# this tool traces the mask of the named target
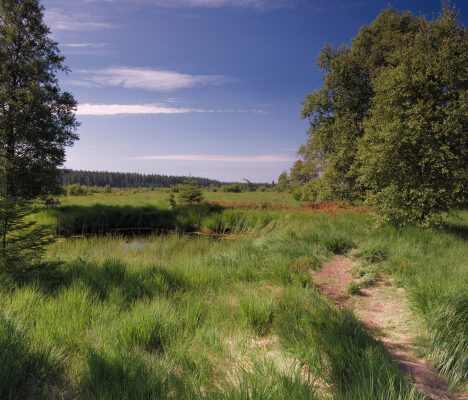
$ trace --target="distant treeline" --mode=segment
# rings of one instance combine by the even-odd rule
[[[66,170],[60,175],[59,182],[61,186],[67,186],[75,184],[90,186],[104,187],[108,185],[111,187],[126,188],[157,187],[169,187],[184,183],[188,180],[191,180],[201,187],[219,187],[231,184],[231,182],[223,182],[207,178],[180,176],[171,176],[156,174],[125,173],[117,172],[99,171],[71,170]],[[255,188],[263,185],[270,186],[269,184],[248,183]]]

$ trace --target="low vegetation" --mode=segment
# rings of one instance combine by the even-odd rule
[[[64,396],[109,399],[138,398],[355,399],[420,399],[409,379],[400,372],[383,347],[356,318],[351,311],[338,309],[316,291],[311,272],[334,254],[352,253],[363,262],[356,274],[363,276],[378,274],[393,275],[396,284],[405,286],[415,313],[424,320],[430,345],[423,350],[451,380],[454,389],[466,380],[466,304],[467,272],[466,232],[468,213],[460,213],[460,220],[452,220],[438,230],[409,227],[399,231],[391,226],[375,230],[371,214],[349,211],[336,214],[303,211],[299,209],[247,209],[223,207],[208,204],[188,205],[171,210],[167,201],[151,208],[111,205],[121,197],[115,194],[105,198],[111,204],[62,206],[48,209],[35,216],[40,223],[53,222],[68,229],[66,236],[83,233],[83,227],[88,226],[92,235],[79,238],[63,238],[49,248],[46,259],[55,269],[40,269],[27,275],[2,275],[0,297],[2,303],[0,337],[4,351],[1,356],[0,398],[35,396],[48,398]],[[100,226],[116,227],[138,226],[136,220],[157,221],[168,229],[163,235],[125,236],[121,233],[106,237]],[[73,198],[88,203],[89,196]]]

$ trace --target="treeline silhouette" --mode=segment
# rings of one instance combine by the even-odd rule
[[[219,187],[233,183],[231,182],[223,182],[207,178],[180,176],[172,176],[156,174],[125,173],[121,172],[96,171],[75,170],[64,170],[59,179],[60,186],[67,186],[77,184],[88,186],[104,187],[108,185],[111,187],[126,188],[157,187],[170,187],[176,185],[185,183],[187,180],[191,180],[201,187]],[[263,184],[248,183],[256,188]]]

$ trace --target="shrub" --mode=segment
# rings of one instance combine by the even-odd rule
[[[238,193],[242,192],[242,188],[240,184],[236,183],[234,183],[230,185],[223,185],[221,188],[222,191],[225,192]]]
[[[88,187],[80,185],[81,184],[72,184],[67,187],[67,195],[70,196],[83,196],[88,194]]]
[[[202,190],[192,181],[188,181],[186,185],[181,185],[177,194],[177,199],[179,203],[187,203],[191,204],[194,203],[198,203],[203,200],[203,195]]]

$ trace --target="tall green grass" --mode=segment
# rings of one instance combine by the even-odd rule
[[[429,230],[408,227],[400,231],[389,228],[374,230],[371,217],[365,215],[343,214],[335,217],[275,211],[209,210],[203,206],[184,209],[178,214],[166,208],[149,207],[144,219],[135,207],[119,206],[66,207],[46,212],[38,217],[70,227],[66,235],[73,235],[102,217],[107,229],[140,220],[143,225],[167,226],[177,231],[141,237],[93,236],[76,239],[62,238],[48,250],[47,260],[62,263],[56,270],[39,270],[27,276],[0,276],[0,345],[8,350],[0,353],[0,398],[42,398],[139,399],[143,398],[218,399],[415,399],[420,398],[381,345],[349,311],[336,309],[315,290],[310,272],[334,254],[343,254],[357,247],[357,256],[394,277],[397,283],[405,286],[415,312],[424,317],[433,340],[432,356],[455,385],[466,379],[466,257],[466,238],[455,229]],[[183,234],[183,228],[224,233],[243,233],[234,240],[221,240]],[[88,232],[100,233],[98,224]]]
[[[437,229],[425,229],[411,226],[401,230],[388,227],[373,231],[362,238],[363,258],[378,261],[380,268],[394,276],[397,284],[406,288],[412,311],[424,318],[432,343],[429,355],[439,369],[448,377],[452,387],[466,382],[468,378],[468,361],[466,349],[468,345],[468,228],[468,212],[460,212],[459,218]]]
[[[45,209],[34,216],[35,220],[43,224],[48,224],[53,227],[58,235],[66,237],[84,235],[104,235],[108,234],[121,235],[141,235],[174,231],[186,233],[202,230],[217,233],[230,233],[243,232],[250,229],[264,227],[275,219],[275,214],[257,212],[253,210],[249,211],[226,209],[212,204],[205,203],[181,206],[171,210],[167,208],[148,205],[140,207],[130,206],[121,206],[97,204],[88,207],[78,206],[63,206],[56,208]]]

